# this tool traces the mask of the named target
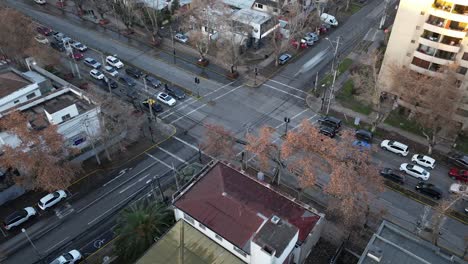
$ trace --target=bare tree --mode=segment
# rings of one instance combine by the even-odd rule
[[[161,12],[159,9],[160,0],[150,0],[152,1],[147,1],[145,5],[139,10],[138,15],[139,18],[145,28],[151,36],[152,40],[152,43],[156,45],[160,43],[160,38],[158,34],[160,27],[162,16]]]
[[[0,161],[0,166],[7,168],[12,168],[16,169],[20,172],[20,176],[14,178],[15,182],[19,185],[27,189],[51,191],[67,188],[79,171],[79,168],[66,160],[66,157],[74,151],[65,145],[63,136],[57,132],[57,125],[51,125],[41,130],[34,130],[29,124],[27,116],[17,110],[0,119],[0,128],[5,132],[16,136],[19,140],[19,144],[15,146],[5,145],[2,146],[3,155]]]
[[[112,5],[113,9],[113,13],[118,17],[119,17],[122,22],[126,26],[127,30],[131,30],[136,19],[136,13],[135,11],[137,7],[137,3],[136,0],[114,0],[113,4]]]
[[[228,160],[234,158],[234,154],[235,138],[233,133],[222,126],[214,124],[205,124],[206,131],[204,135],[204,139],[201,145],[204,151],[209,155],[220,158],[224,158]]]
[[[438,241],[442,233],[442,228],[446,220],[448,214],[451,209],[458,201],[462,199],[466,199],[466,193],[461,193],[457,194],[453,194],[446,199],[440,202],[433,208],[433,212],[431,224],[431,240],[434,245],[438,246]],[[463,189],[466,190],[467,186],[463,184]]]
[[[101,19],[105,19],[105,15],[110,12],[112,11],[112,5],[114,1],[112,0],[91,0],[91,3],[98,13],[100,15]]]
[[[83,5],[87,3],[87,0],[73,0],[71,1],[75,4],[75,8],[76,6],[80,15],[81,14],[84,12]]]

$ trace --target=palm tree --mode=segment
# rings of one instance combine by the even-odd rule
[[[117,221],[117,225],[116,229],[117,237],[115,244],[115,249],[120,258],[127,262],[133,262],[137,258],[153,244],[156,238],[158,238],[168,230],[173,225],[174,221],[173,212],[167,208],[165,204],[147,200],[140,200],[133,205],[124,209],[121,213]]]

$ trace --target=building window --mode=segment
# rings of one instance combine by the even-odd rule
[[[199,223],[198,222],[198,226],[203,230],[206,230],[206,228],[203,224]]]
[[[468,53],[466,52],[465,52],[462,57],[463,60],[468,60]]]
[[[424,60],[416,57],[413,57],[412,64],[425,69],[428,69],[430,65],[430,62]]]
[[[62,116],[62,121],[65,121],[71,119],[71,115],[69,114]]]
[[[415,43],[415,40],[411,40],[411,43]]]
[[[193,225],[195,224],[195,222],[193,218],[187,214],[184,213],[184,219],[186,220]]]
[[[468,69],[464,67],[460,66],[459,66],[456,71],[456,72],[460,74],[465,75]]]
[[[26,97],[28,100],[33,98],[37,96],[36,95],[35,93],[30,93],[32,94],[28,94]]]
[[[223,241],[223,238],[220,236],[216,234],[215,237],[217,239],[221,241]]]
[[[258,9],[263,9],[263,4],[255,3],[255,7],[260,8]]]
[[[419,30],[420,28],[420,26],[416,26],[416,30]]]
[[[425,12],[423,11],[420,12],[421,15],[425,15]]]
[[[12,103],[16,104],[20,102],[19,100],[16,100]]]
[[[235,246],[233,246],[234,251],[235,251],[245,257],[247,257],[247,254],[242,250]]]

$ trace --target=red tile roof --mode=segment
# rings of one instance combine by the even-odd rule
[[[218,162],[186,192],[175,201],[175,206],[240,248],[244,248],[264,221],[260,214],[268,219],[275,215],[297,227],[299,231],[299,243],[302,243],[320,218],[320,216],[310,211],[254,179],[222,163]]]

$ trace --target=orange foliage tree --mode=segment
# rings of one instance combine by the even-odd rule
[[[234,152],[235,138],[232,132],[220,125],[212,124],[205,124],[206,131],[204,135],[203,144],[202,142],[201,147],[208,155],[229,160],[235,157]]]
[[[19,140],[19,144],[15,146],[5,145],[2,146],[3,155],[0,159],[0,166],[6,168],[12,168],[16,169],[20,172],[20,176],[14,178],[15,182],[26,189],[53,191],[59,189],[63,189],[69,186],[75,175],[79,172],[79,168],[64,159],[70,154],[70,150],[65,146],[63,136],[57,132],[57,127],[54,125],[50,125],[46,128],[38,131],[30,128],[27,117],[19,111],[15,111],[0,119],[0,129],[5,132],[11,135],[15,135]]]

